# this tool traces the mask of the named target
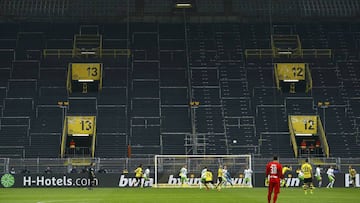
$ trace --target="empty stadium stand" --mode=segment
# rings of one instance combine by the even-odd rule
[[[187,22],[184,16],[184,22],[169,23],[165,22],[136,22],[130,23],[81,25],[74,23],[49,24],[45,23],[1,23],[0,28],[7,31],[0,34],[0,156],[25,157],[56,157],[60,155],[61,138],[65,115],[96,115],[96,157],[127,157],[131,148],[131,156],[147,156],[151,154],[251,154],[261,157],[268,157],[277,154],[284,157],[293,157],[294,153],[289,132],[288,115],[318,115],[322,122],[330,150],[330,156],[345,157],[359,156],[360,150],[359,132],[360,126],[360,27],[358,23],[272,23],[213,23]],[[67,89],[68,64],[72,62],[95,62],[103,64],[102,89],[98,92],[70,93]],[[306,62],[311,69],[312,87],[310,91],[281,92],[277,87],[274,72],[274,62]],[[272,38],[273,34],[298,36],[303,49],[313,50],[320,49],[332,50],[330,57],[313,52],[298,58],[273,58],[272,54],[249,55],[246,50],[272,50]],[[89,48],[83,40],[95,40],[74,37],[82,33],[93,34],[103,50],[131,49],[131,57],[111,52],[100,57],[63,51],[79,46],[85,50]],[[205,12],[223,10],[222,4],[208,8],[200,6],[203,2],[199,0],[199,7]],[[233,10],[241,10],[243,6],[235,2]],[[243,14],[248,15],[263,15],[262,10],[255,9],[258,14]],[[333,15],[329,9],[321,15]],[[58,102],[69,102],[68,106],[61,106]],[[255,3],[249,3],[248,7],[256,7]],[[326,156],[322,152],[316,156]]]

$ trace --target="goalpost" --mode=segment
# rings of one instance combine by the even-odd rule
[[[188,179],[187,186],[198,186],[200,181],[200,175],[201,171],[205,166],[212,171],[215,184],[217,177],[217,172],[220,165],[226,166],[231,175],[234,186],[240,187],[244,187],[244,180],[243,175],[244,169],[248,167],[252,170],[252,159],[251,155],[155,155],[154,162],[155,166],[154,173],[154,187],[178,187],[181,185],[179,176],[179,172],[181,168],[185,165],[187,166],[188,174]]]

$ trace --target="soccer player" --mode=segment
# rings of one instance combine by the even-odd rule
[[[318,187],[320,188],[322,184],[322,180],[321,171],[320,165],[319,164],[316,168],[315,173],[315,177],[318,182]]]
[[[286,164],[282,169],[282,173],[284,177],[284,178],[287,176],[285,176],[287,172],[292,170],[292,168],[287,166]],[[286,179],[282,179],[281,182],[281,187],[285,187],[284,186],[288,187],[288,185],[287,185],[285,180]]]
[[[141,164],[134,170],[135,174],[135,177],[137,181],[135,185],[139,187],[141,186],[142,176],[143,178],[143,173],[142,164]]]
[[[312,177],[313,172],[312,171],[312,167],[309,163],[308,159],[305,159],[305,163],[301,165],[301,170],[304,174],[304,177],[303,188],[305,195],[307,194],[307,190],[310,189],[310,193],[313,194],[313,187],[314,189]]]
[[[95,164],[96,163],[92,162],[89,167],[88,170],[88,177],[90,181],[89,184],[89,188],[87,189],[91,190],[92,190],[92,189],[95,184],[95,180],[96,176],[95,175],[95,171],[94,166],[95,168]]]
[[[280,192],[280,179],[284,178],[283,177],[282,170],[282,166],[278,161],[278,157],[274,155],[273,160],[266,165],[266,175],[268,179],[269,184],[268,189],[268,193],[267,197],[268,199],[268,203],[272,202],[271,201],[271,197],[274,190],[273,203],[276,203],[278,195]]]
[[[244,177],[245,175],[244,179],[245,185],[252,187],[252,179],[251,179],[253,171],[247,166],[245,170],[244,171]]]
[[[223,168],[223,175],[224,175],[223,177],[224,181],[223,181],[225,186],[227,186],[227,182],[228,184],[229,182],[232,187],[233,185],[230,172],[227,170],[227,166],[225,165]]]
[[[217,177],[218,177],[218,182],[216,186],[216,189],[220,190],[221,188],[222,183],[223,185],[223,178],[224,174],[223,173],[223,169],[222,165],[219,165]]]
[[[200,189],[202,189],[202,184],[206,185],[205,184],[206,178],[207,167],[205,166],[201,172],[200,185]]]
[[[327,171],[328,178],[329,182],[327,186],[327,188],[333,188],[333,187],[335,180],[334,170],[332,166],[330,166]]]
[[[180,176],[181,185],[184,186],[184,185],[187,181],[187,172],[188,174],[187,170],[187,166],[185,164],[180,170],[179,176]]]
[[[141,182],[141,187],[144,187],[146,180],[147,182],[150,178],[150,167],[148,166],[145,170],[143,176],[144,181]]]
[[[356,185],[356,175],[357,173],[355,169],[351,167],[353,166],[349,165],[349,169],[350,183],[355,189]]]
[[[208,186],[210,183],[211,188],[214,188],[213,183],[213,175],[211,171],[209,170],[208,169],[205,173],[205,186],[207,190],[209,190],[209,186]]]
[[[304,173],[300,170],[302,169],[297,169],[296,173],[298,174],[298,177],[301,183],[302,182],[304,181]]]

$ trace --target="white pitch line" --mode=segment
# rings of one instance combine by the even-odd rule
[[[90,202],[94,201],[98,201],[102,199],[82,199],[80,201],[78,200],[57,200],[41,201],[36,202],[39,203],[49,203],[64,202],[69,202],[84,203],[88,203],[89,201],[90,200]]]

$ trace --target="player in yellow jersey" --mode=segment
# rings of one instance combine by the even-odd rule
[[[141,164],[135,169],[134,173],[135,171],[135,177],[137,181],[135,185],[139,187],[141,186],[142,176],[143,178],[143,173],[142,164]]]
[[[213,186],[213,176],[212,172],[208,169],[205,173],[205,186],[208,191],[209,189],[208,184],[210,184],[211,188],[215,188]]]
[[[223,175],[224,177],[223,169],[222,165],[219,165],[218,172],[218,176],[217,174],[218,180],[218,182],[216,186],[216,189],[220,190],[223,183]]]
[[[312,170],[312,166],[308,163],[308,159],[306,159],[304,164],[302,164],[301,169],[301,170],[304,174],[304,179],[303,188],[306,195],[307,193],[307,189],[310,189],[310,193],[313,194],[313,187],[314,189],[312,178],[313,178],[312,175],[313,174]]]
[[[353,166],[349,165],[349,170],[350,182],[355,189],[356,185],[356,175],[357,173],[355,169],[351,167]]]
[[[286,174],[288,171],[292,171],[292,167],[288,167],[287,165],[282,168],[282,173],[284,177],[285,178],[281,180],[281,187],[285,187],[284,186],[288,187],[288,185],[287,185],[285,180]]]

